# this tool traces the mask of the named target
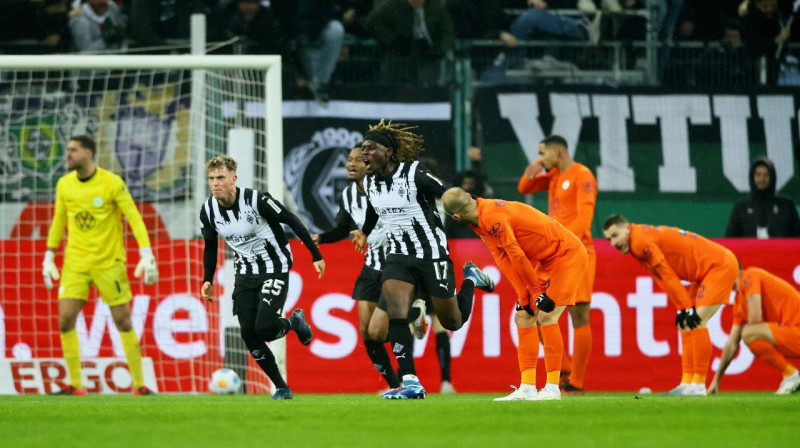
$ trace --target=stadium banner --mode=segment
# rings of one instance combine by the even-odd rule
[[[757,156],[766,155],[774,162],[777,172],[777,192],[797,199],[800,195],[798,113],[800,106],[800,93],[783,91],[690,92],[656,88],[625,87],[624,91],[607,88],[523,86],[519,87],[477,88],[475,94],[475,112],[479,118],[481,133],[474,138],[483,146],[486,171],[497,198],[521,199],[515,188],[525,165],[538,158],[537,143],[549,134],[563,135],[575,160],[587,165],[596,175],[598,183],[597,218],[603,218],[611,213],[623,213],[635,221],[680,226],[710,237],[722,237],[733,203],[749,193],[748,173],[751,161]],[[595,237],[602,237],[601,220],[596,218],[593,233]],[[543,205],[537,207],[546,209],[546,194],[539,197]]]
[[[598,259],[591,318],[594,343],[585,385],[588,391],[634,391],[645,386],[657,391],[673,388],[680,379],[680,343],[674,323],[674,310],[647,272],[631,257],[622,255],[603,240],[595,240]],[[220,299],[209,305],[199,297],[202,272],[202,241],[175,241],[155,246],[162,282],[149,287],[133,279],[132,320],[145,357],[151,358],[159,392],[205,392],[211,373],[222,365],[225,352],[224,319],[220,310],[225,277],[218,275],[214,294]],[[314,331],[314,341],[304,348],[292,333],[287,336],[288,379],[295,393],[376,392],[386,386],[371,365],[359,335],[356,304],[351,298],[352,287],[364,260],[347,241],[320,247],[328,265],[323,279],[318,279],[308,252],[297,240],[290,243],[295,257],[285,311],[303,307]],[[453,384],[459,392],[502,392],[519,381],[516,351],[517,338],[513,318],[516,297],[509,282],[502,277],[480,240],[451,241],[452,258],[457,267],[471,259],[497,281],[494,293],[477,292],[472,316],[463,328],[451,334]],[[6,382],[35,374],[30,372],[61,356],[55,294],[44,289],[38,259],[28,254],[44,252],[46,242],[31,240],[0,242],[3,267],[0,289],[0,360],[19,366],[15,377],[1,376]],[[800,240],[730,240],[717,240],[737,254],[743,265],[764,267],[797,287],[800,283]],[[108,307],[93,297],[85,307],[77,323],[84,361],[100,364],[97,358],[123,358],[122,348]],[[723,390],[775,390],[781,377],[743,346],[734,360],[723,383]],[[430,392],[438,391],[440,381],[434,336],[429,335],[415,343],[418,375]],[[712,366],[715,370],[731,324],[731,306],[724,306],[708,325],[714,349]],[[571,347],[571,332],[567,317],[561,320],[566,346]],[[540,386],[544,381],[543,359],[538,370]],[[14,385],[3,384],[0,388],[17,390]],[[135,243],[130,242],[130,253],[135,255]],[[131,278],[135,262],[129,264]]]
[[[0,360],[0,395],[37,394],[49,394],[66,388],[69,384],[66,364],[63,358],[45,359],[13,360]],[[124,358],[95,358],[82,361],[83,384],[88,394],[111,394],[132,393],[133,389],[131,377],[127,362]],[[158,392],[152,359],[146,357],[141,359],[145,384],[154,392]]]
[[[337,200],[347,183],[346,160],[353,145],[361,141],[369,126],[376,124],[383,118],[418,127],[413,131],[424,136],[426,149],[421,155],[421,160],[432,172],[449,180],[455,158],[453,139],[452,115],[448,91],[444,89],[426,89],[419,92],[405,92],[403,101],[380,101],[380,97],[386,97],[386,92],[371,92],[361,90],[353,93],[353,100],[347,99],[347,90],[337,95],[337,100],[331,101],[327,109],[319,107],[314,101],[285,101],[283,105],[284,121],[284,174],[287,190],[297,207],[297,211],[315,234],[335,226],[335,216],[338,209]],[[373,98],[369,101],[359,100],[362,98]]]
[[[190,103],[188,89],[181,91],[181,81],[162,72],[134,87],[133,79],[126,79],[125,83],[131,90],[105,90],[98,86],[95,91],[89,88],[75,95],[65,95],[62,90],[49,85],[34,92],[19,90],[0,96],[3,111],[0,115],[0,202],[48,201],[54,199],[56,182],[66,171],[66,149],[70,136],[86,134],[94,137],[98,143],[96,159],[98,165],[118,174],[123,178],[134,199],[152,201],[172,200],[184,197],[189,184],[191,151],[190,132]]]

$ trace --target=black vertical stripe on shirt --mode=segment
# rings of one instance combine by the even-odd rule
[[[274,247],[269,241],[264,241],[264,246],[269,256],[273,263],[274,272],[283,272],[283,267],[278,254]]]
[[[425,241],[427,238],[425,231],[420,223],[417,219],[412,219],[412,229],[413,229],[417,239],[421,242]],[[425,244],[421,244],[423,251],[423,258],[427,259],[431,259],[433,251],[430,244]]]
[[[408,253],[406,254],[415,257],[417,253],[414,242],[413,242],[409,233],[407,232],[403,232],[402,239],[402,243],[406,249]]]

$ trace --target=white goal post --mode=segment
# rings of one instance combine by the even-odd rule
[[[15,285],[6,285],[0,307],[0,394],[14,393],[14,361],[54,363],[51,371],[42,366],[28,391],[47,392],[63,379],[54,291],[48,292],[42,285],[40,267],[57,179],[66,172],[64,150],[70,135],[90,134],[98,142],[97,164],[123,176],[147,224],[162,274],[160,283],[148,288],[130,278],[135,297],[132,306],[134,326],[140,338],[150,379],[161,392],[205,392],[210,375],[226,356],[225,328],[239,324],[218,305],[207,307],[199,299],[202,252],[198,215],[208,192],[204,165],[209,157],[231,153],[247,174],[237,185],[268,190],[275,198],[284,198],[281,57],[277,56],[167,55],[49,55],[45,56],[0,56],[0,255],[5,269],[14,269]],[[92,293],[77,326],[84,360],[97,360],[96,365],[112,366],[120,356],[119,339],[107,308]],[[242,373],[255,385],[268,381],[245,353]],[[215,292],[229,299],[234,279],[220,268],[217,275],[228,287],[215,286]],[[97,393],[111,393],[123,387],[105,380],[98,380]],[[272,346],[285,375],[285,344]],[[128,238],[129,266],[136,263],[135,244]],[[243,161],[240,149],[253,156]],[[239,142],[231,149],[229,139]],[[250,392],[263,392],[257,386]]]

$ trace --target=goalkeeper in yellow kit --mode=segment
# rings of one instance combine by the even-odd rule
[[[48,236],[43,266],[44,281],[48,289],[53,289],[53,281],[61,277],[54,262],[55,254],[59,247],[66,227],[68,235],[64,259],[63,274],[58,291],[59,307],[59,325],[63,353],[70,379],[70,386],[54,394],[69,395],[85,395],[82,383],[79,339],[75,327],[76,320],[88,297],[90,284],[95,285],[102,299],[109,307],[120,336],[132,379],[135,395],[149,395],[154,393],[144,385],[140,346],[131,322],[130,307],[132,296],[126,269],[126,253],[123,241],[123,227],[120,214],[125,215],[140,248],[140,260],[134,273],[138,279],[143,273],[145,283],[151,285],[157,281],[158,271],[145,225],[123,180],[118,176],[94,165],[96,145],[94,140],[87,136],[75,136],[70,139],[67,148],[67,164],[70,172],[59,179],[56,188],[55,213]]]

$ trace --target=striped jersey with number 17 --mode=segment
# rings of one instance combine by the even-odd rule
[[[378,217],[387,230],[388,254],[400,254],[428,260],[449,257],[449,250],[441,219],[435,201],[451,186],[429,173],[431,172],[416,160],[412,162],[400,162],[392,173],[384,178],[375,174],[366,176],[364,186],[370,205],[367,211],[367,222],[371,224],[364,226],[368,234],[372,230],[371,223]]]

